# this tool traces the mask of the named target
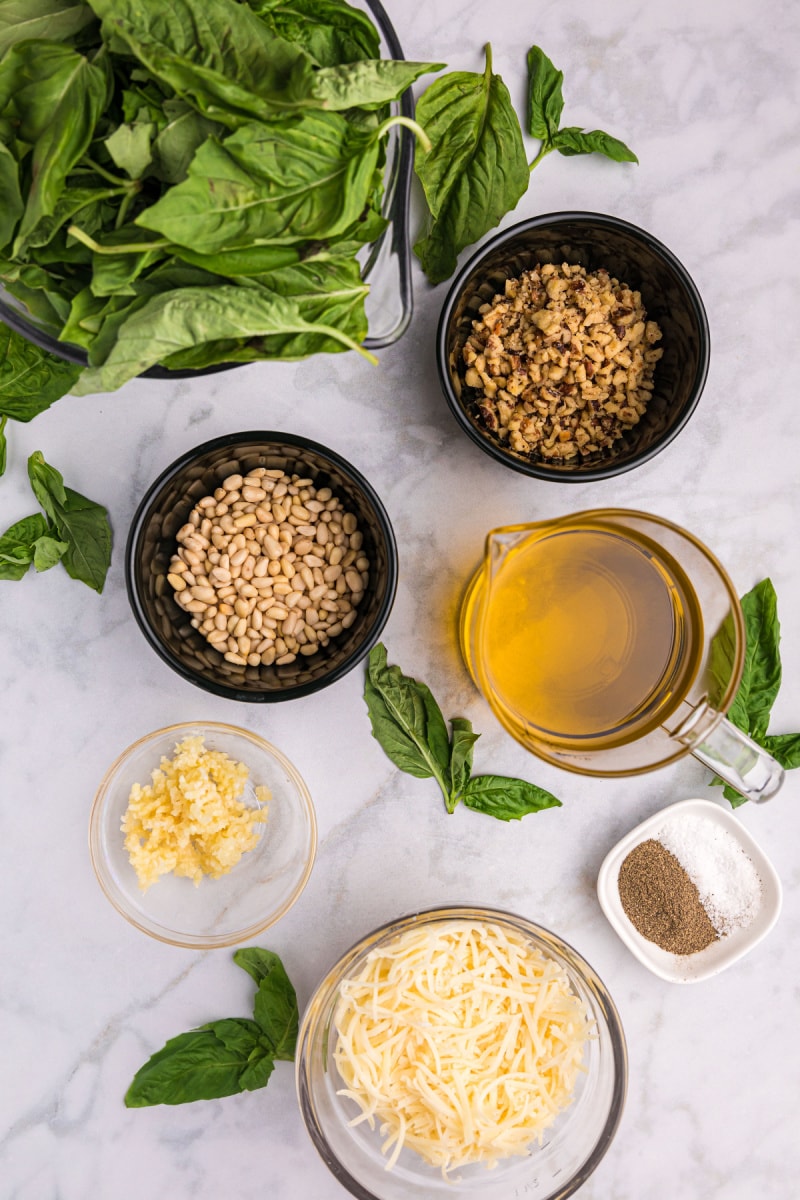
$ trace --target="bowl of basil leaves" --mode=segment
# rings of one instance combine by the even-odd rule
[[[110,391],[137,375],[169,377],[219,370],[259,359],[294,359],[321,351],[357,350],[364,355],[399,338],[411,318],[408,201],[413,153],[411,82],[441,64],[407,62],[380,0],[369,0],[367,12],[339,0],[128,0],[96,0],[66,5],[60,0],[39,0],[24,18],[16,0],[0,2],[0,320],[43,349],[85,367],[74,392]]]
[[[701,297],[686,268],[664,244],[643,229],[613,216],[590,212],[561,212],[542,215],[517,223],[491,238],[472,256],[453,283],[444,304],[437,333],[436,350],[440,382],[451,411],[462,430],[492,459],[529,477],[577,484],[615,476],[647,462],[665,448],[687,424],[699,401],[707,376],[710,352],[708,323]],[[590,273],[603,269],[625,287],[639,292],[649,320],[658,323],[662,336],[658,345],[664,352],[655,366],[650,397],[643,417],[610,445],[562,459],[545,457],[539,452],[517,453],[484,416],[484,392],[471,385],[463,351],[476,323],[505,289],[506,282],[541,264],[580,266]],[[568,345],[555,347],[568,366],[561,383],[550,389],[554,414],[580,412],[584,387],[569,374],[578,363]],[[538,394],[529,400],[524,390],[518,399],[534,408]],[[527,351],[523,351],[521,366],[527,371]],[[518,403],[516,394],[507,399]]]

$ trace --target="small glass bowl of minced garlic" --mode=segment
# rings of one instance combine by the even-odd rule
[[[115,760],[99,786],[90,816],[90,853],[98,880],[109,901],[133,926],[166,943],[201,949],[235,945],[259,934],[285,914],[298,898],[310,875],[316,848],[316,819],[310,793],[295,767],[277,748],[248,730],[217,722],[175,724],[140,737]]]

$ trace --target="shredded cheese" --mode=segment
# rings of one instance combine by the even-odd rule
[[[361,1111],[350,1123],[379,1127],[389,1170],[407,1146],[444,1172],[476,1162],[493,1168],[501,1158],[526,1154],[572,1100],[592,1024],[563,967],[527,941],[523,935],[494,923],[458,919],[407,930],[393,942],[370,952],[358,974],[342,983],[334,1021],[337,1037],[334,1059],[345,1086],[337,1094],[353,1099]]]
[[[258,786],[253,790],[261,808],[247,807],[241,799],[249,776],[248,767],[222,752],[206,749],[203,736],[186,737],[176,746],[173,760],[162,756],[159,768],[153,771],[150,785],[133,784],[121,825],[130,861],[136,871],[140,889],[145,892],[161,875],[171,872],[179,876],[189,876],[197,886],[205,874],[217,878],[229,871],[258,840],[257,824],[267,820],[266,804],[270,797],[269,788]]]

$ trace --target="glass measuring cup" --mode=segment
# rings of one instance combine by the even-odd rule
[[[615,777],[656,769],[691,753],[742,794],[753,800],[767,800],[781,786],[784,771],[763,749],[724,718],[740,682],[744,662],[745,630],[741,606],[729,577],[711,552],[689,533],[662,518],[634,510],[606,509],[586,511],[554,520],[504,527],[488,533],[484,559],[467,586],[460,613],[461,651],[472,678],[505,728],[515,739],[545,761],[582,774]]]

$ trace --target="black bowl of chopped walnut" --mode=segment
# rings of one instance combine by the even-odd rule
[[[709,331],[705,309],[694,283],[674,254],[650,234],[620,218],[588,212],[563,212],[535,217],[508,228],[481,247],[456,278],[445,301],[437,334],[437,358],[442,388],[459,425],[485,452],[512,469],[537,478],[575,482],[611,477],[646,462],[664,448],[687,423],[700,397],[709,367]]]

